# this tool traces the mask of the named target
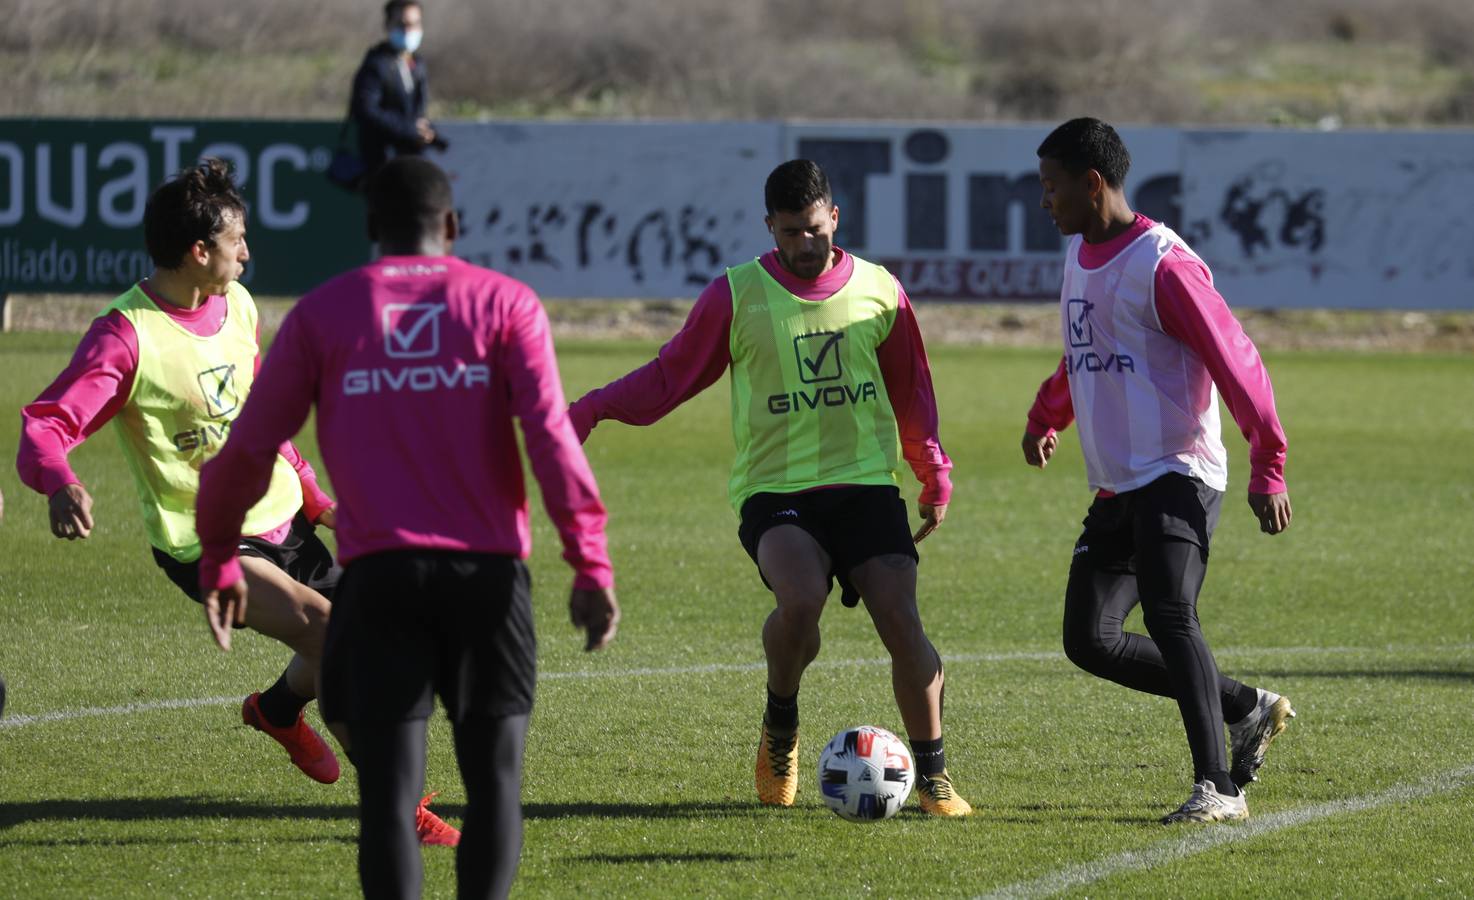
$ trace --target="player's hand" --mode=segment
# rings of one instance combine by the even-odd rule
[[[223,651],[231,650],[231,634],[233,625],[244,625],[247,602],[247,585],[242,579],[217,591],[208,591],[203,598],[203,606],[208,625],[217,644]]]
[[[49,512],[51,531],[56,537],[71,540],[88,537],[94,526],[94,521],[91,514],[92,498],[81,484],[69,484],[52,494],[49,501]]]
[[[948,504],[936,504],[918,503],[918,514],[923,519],[923,523],[913,536],[913,542],[918,544],[933,532],[945,519]]]
[[[596,423],[589,409],[589,405],[580,400],[570,405],[568,411],[569,419],[574,429],[576,437],[581,444],[585,444]]]
[[[571,592],[569,604],[571,622],[574,626],[585,630],[587,635],[585,646],[585,651],[594,651],[604,648],[614,639],[621,614],[613,586],[604,588],[590,589],[574,588]]]
[[[426,145],[430,144],[435,140],[436,134],[428,119],[421,118],[416,121],[416,129],[421,140]]]
[[[1292,509],[1287,492],[1268,494],[1248,492],[1248,502],[1260,524],[1261,531],[1267,534],[1274,535],[1286,530],[1292,518]]]
[[[1026,430],[1021,442],[1025,461],[1029,465],[1044,469],[1054,453],[1058,445],[1058,434],[1037,435]]]
[[[315,524],[322,526],[334,531],[336,530],[336,503],[325,508],[319,515]]]

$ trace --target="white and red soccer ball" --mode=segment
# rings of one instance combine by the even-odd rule
[[[872,726],[860,726],[839,732],[821,752],[818,771],[820,792],[826,804],[841,817],[855,822],[874,821],[889,818],[904,805],[914,784],[915,770],[909,749],[901,739],[887,730]]]

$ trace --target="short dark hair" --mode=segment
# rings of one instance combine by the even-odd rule
[[[1042,142],[1037,151],[1038,158],[1056,159],[1070,174],[1080,176],[1090,169],[1098,171],[1107,185],[1119,189],[1123,184],[1131,162],[1129,152],[1115,129],[1099,119],[1085,117],[1073,119],[1059,126]]]
[[[370,177],[365,191],[369,216],[373,219],[376,237],[379,241],[400,244],[415,243],[438,230],[445,213],[453,209],[453,197],[449,179],[435,163],[418,156],[401,156],[389,160]]]
[[[205,158],[197,165],[181,172],[155,189],[146,202],[144,213],[144,231],[147,250],[156,266],[166,269],[180,268],[185,255],[196,241],[204,241],[207,246],[213,247],[215,237],[225,225],[226,218],[231,215],[245,219],[245,204],[234,183],[226,163],[216,158]]]
[[[389,0],[383,6],[384,21],[386,25],[392,22],[404,8],[412,6],[421,7],[421,3],[416,0]]]
[[[765,203],[769,216],[776,211],[793,212],[802,212],[819,202],[832,203],[832,194],[828,178],[818,164],[808,159],[795,159],[781,164],[770,173],[765,183]]]

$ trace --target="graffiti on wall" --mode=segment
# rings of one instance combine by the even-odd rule
[[[577,273],[619,267],[635,285],[676,281],[697,291],[723,272],[746,241],[743,237],[746,215],[740,210],[719,214],[691,206],[617,209],[596,201],[569,203],[543,202],[460,210],[465,258],[474,263],[529,277],[536,273]]]

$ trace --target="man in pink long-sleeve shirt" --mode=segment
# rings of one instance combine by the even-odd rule
[[[283,323],[255,387],[224,448],[202,473],[198,510],[201,584],[218,633],[249,606],[234,551],[243,516],[264,490],[276,447],[300,429],[314,404],[324,461],[339,493],[338,537],[345,571],[330,620],[323,664],[324,716],[347,724],[361,788],[359,874],[366,893],[418,897],[422,870],[410,810],[424,780],[426,722],[438,692],[450,717],[468,803],[456,867],[461,896],[505,896],[514,875],[521,842],[520,772],[536,673],[529,580],[523,560],[530,551],[527,501],[512,419],[520,419],[531,465],[575,576],[569,605],[573,623],[587,630],[586,650],[601,649],[614,635],[619,615],[604,536],[605,509],[568,417],[545,312],[527,285],[450,256],[457,228],[448,178],[430,161],[405,156],[382,167],[367,186],[370,232],[385,256],[328,282],[301,299]]]
[[[778,245],[772,253],[730,270],[701,293],[684,326],[650,363],[579,399],[569,411],[581,439],[605,418],[641,426],[653,423],[731,370],[735,459],[728,491],[741,523],[738,536],[777,601],[763,628],[768,695],[754,773],[761,803],[789,807],[798,789],[798,692],[802,673],[820,649],[819,618],[834,580],[839,580],[845,606],[862,598],[892,659],[895,696],[914,751],[921,808],[932,815],[965,816],[972,809],[956,791],[946,770],[941,721],[942,663],[922,627],[916,601],[917,544],[942,523],[951,494],[950,463],[939,442],[937,408],[920,332],[905,292],[889,272],[831,245],[839,214],[823,171],[809,160],[793,160],[774,169],[765,186],[768,227]],[[898,487],[902,459],[922,485],[918,509],[924,524],[912,535]]]
[[[1063,234],[1070,235],[1061,299],[1064,358],[1036,396],[1021,445],[1027,463],[1044,469],[1058,445],[1056,432],[1076,421],[1091,487],[1098,492],[1075,547],[1065,596],[1064,645],[1068,658],[1087,671],[1137,690],[1176,699],[1182,715],[1194,766],[1192,796],[1163,823],[1229,821],[1248,817],[1243,788],[1256,779],[1267,748],[1295,714],[1287,698],[1222,676],[1199,626],[1196,608],[1227,476],[1227,455],[1219,437],[1218,392],[1251,445],[1248,502],[1265,534],[1280,534],[1290,523],[1291,509],[1283,476],[1286,446],[1267,372],[1256,349],[1213,286],[1210,270],[1173,231],[1129,209],[1123,187],[1131,157],[1114,128],[1088,117],[1064,123],[1048,136],[1038,150],[1043,205]],[[1149,637],[1122,631],[1123,619],[1140,602]],[[1224,724],[1228,724],[1232,758],[1225,752]]]
[[[223,162],[210,159],[168,181],[149,196],[144,213],[145,242],[156,266],[151,276],[117,299],[88,329],[67,368],[23,412],[17,466],[23,483],[49,498],[50,528],[59,539],[87,539],[94,525],[91,496],[68,462],[68,454],[108,422],[114,422],[135,479],[144,525],[155,561],[175,585],[197,602],[199,544],[193,525],[199,466],[218,448],[250,386],[258,356],[256,310],[250,295],[237,281],[249,256],[245,238],[245,206]],[[314,533],[314,523],[333,527],[334,505],[318,486],[313,470],[289,442],[274,448],[273,498],[253,511],[253,528],[241,542],[244,571],[259,599],[244,624],[291,647],[295,655],[274,686],[246,698],[241,709],[244,722],[280,741],[300,770],[321,783],[331,783],[339,777],[339,764],[331,749],[301,716],[314,696],[331,595],[340,573],[329,550]]]

